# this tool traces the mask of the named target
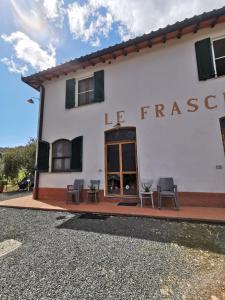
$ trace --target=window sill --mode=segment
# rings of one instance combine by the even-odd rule
[[[199,82],[207,82],[209,80],[213,80],[225,78],[225,75],[217,76],[216,74],[215,76],[210,78],[206,79],[203,80],[202,78],[202,80],[198,79]]]
[[[103,101],[98,101],[100,102],[95,102],[83,105],[78,106],[80,105],[78,105],[70,108],[65,108],[66,110],[77,109],[85,107],[87,107],[97,104],[105,102]]]
[[[93,102],[91,103],[86,104],[82,105],[78,105],[74,107],[77,108],[89,106],[100,102]]]
[[[82,170],[61,170],[55,171],[57,170],[53,170],[49,173],[71,173],[75,172],[73,173],[77,172],[75,173],[82,172]]]
[[[214,79],[225,78],[225,75],[223,75],[219,76],[215,75]]]

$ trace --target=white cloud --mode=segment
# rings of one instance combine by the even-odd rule
[[[18,29],[28,35],[29,37],[42,44],[50,43],[57,44],[61,38],[60,35],[62,34],[61,29],[63,22],[65,12],[63,0],[18,0],[10,0],[10,6],[13,17],[12,21]]]
[[[51,19],[55,19],[59,17],[61,13],[62,7],[64,3],[63,0],[43,0],[43,5],[46,11],[46,14],[47,18]]]
[[[76,38],[80,38],[93,44],[93,41],[100,40],[101,37],[107,37],[114,23],[116,25],[117,31],[123,41],[129,38],[147,33],[157,29],[184,19],[203,12],[222,7],[224,4],[224,0],[192,0],[191,5],[189,0],[172,0],[168,1],[162,0],[97,0],[87,0],[84,4],[80,4],[76,1],[68,6],[67,11],[70,31]]]
[[[51,45],[45,50],[41,48],[39,44],[31,39],[25,34],[19,31],[18,31],[8,35],[3,34],[1,37],[4,41],[9,43],[13,45],[14,55],[16,59],[23,63],[32,67],[36,71],[43,70],[56,65],[56,53],[55,48]],[[13,63],[12,65],[13,59],[6,61],[5,58],[3,62],[7,64],[12,69]],[[23,71],[27,71],[27,69],[23,69]],[[16,67],[16,63],[14,61],[15,65]]]
[[[56,47],[63,44],[67,37],[65,31],[60,28],[64,25],[69,25],[69,29],[74,38],[79,39],[90,44],[94,47],[99,47],[103,38],[108,38],[111,32],[118,35],[123,40],[144,34],[165,26],[206,11],[224,6],[224,0],[192,0],[191,5],[189,0],[92,0],[74,0],[69,4],[65,4],[66,0],[10,0],[12,10],[15,24],[19,30],[7,35],[1,36],[4,41],[11,44],[13,55],[9,58],[5,57],[1,59],[2,63],[6,64],[11,72],[17,72],[24,73],[28,72],[31,68],[35,71],[39,71],[56,65]],[[63,22],[65,14],[68,18],[68,23]],[[40,45],[49,45],[47,48]]]
[[[99,46],[100,42],[99,36],[107,37],[112,27],[113,19],[111,14],[107,12],[105,15],[101,14],[94,6],[89,3],[86,5],[81,5],[75,2],[69,5],[67,10],[69,22],[70,31],[76,38],[80,38],[84,41],[89,41],[94,46]]]
[[[1,62],[5,64],[6,65],[7,65],[9,71],[15,73],[21,73],[19,74],[25,75],[26,72],[28,72],[28,68],[27,65],[20,66],[14,62],[13,58],[9,59],[6,57],[5,57],[1,59]]]
[[[62,0],[43,0],[43,5],[45,14],[47,18],[48,19],[57,23],[55,24],[60,27],[62,26],[65,12],[64,5],[64,1]]]

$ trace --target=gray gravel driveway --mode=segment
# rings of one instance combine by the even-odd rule
[[[0,257],[0,299],[20,299],[24,300],[31,299],[102,299],[106,300],[129,299],[201,299],[208,300],[225,299],[225,226],[151,219],[130,217],[108,217],[101,219],[80,218],[81,214],[72,214],[64,212],[46,212],[31,210],[25,210],[0,208],[0,242],[10,239],[14,239],[22,243],[20,247],[9,253]]]

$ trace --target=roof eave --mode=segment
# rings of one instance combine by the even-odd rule
[[[196,33],[203,28],[212,27],[219,23],[225,22],[225,6],[220,9],[216,10],[196,16],[168,26],[144,35],[101,50],[78,58],[57,66],[26,77],[22,77],[22,81],[23,81],[38,91],[41,84],[45,81],[75,72],[79,69],[84,69],[90,66],[94,66],[99,63],[105,63],[106,61],[110,61],[120,56],[126,56],[131,53],[138,52],[142,49],[149,47],[150,49],[154,44],[165,43],[169,40],[176,38],[180,39],[184,35],[190,33]]]

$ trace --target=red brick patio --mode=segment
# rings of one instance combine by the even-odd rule
[[[56,200],[55,201],[49,200],[34,200],[31,195],[30,196],[22,197],[8,200],[0,201],[0,207],[26,208],[33,209],[47,210],[58,211],[79,212],[102,213],[116,215],[139,216],[158,218],[166,218],[186,220],[193,220],[215,222],[225,222],[225,208],[207,207],[191,207],[183,206],[178,212],[172,208],[164,208],[160,210],[156,208],[154,209],[149,206],[146,206],[142,208],[139,206],[132,207],[128,206],[117,206],[117,203],[104,202],[96,203],[82,203],[79,205],[73,204],[71,203],[67,204],[62,201]]]

